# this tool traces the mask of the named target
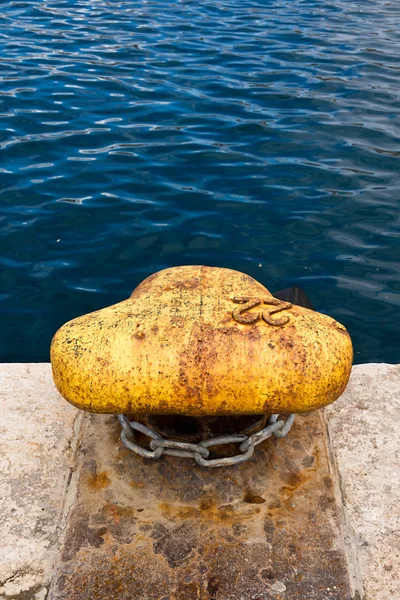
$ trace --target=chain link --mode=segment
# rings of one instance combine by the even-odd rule
[[[166,439],[152,429],[141,423],[134,421],[129,421],[125,415],[119,414],[117,418],[122,428],[121,435],[121,440],[126,447],[142,457],[153,459],[157,459],[164,455],[175,456],[194,459],[198,465],[206,467],[221,467],[235,465],[245,462],[253,456],[255,447],[273,435],[278,438],[286,437],[292,426],[295,418],[295,414],[290,414],[285,421],[279,419],[280,414],[274,414],[269,417],[267,426],[258,432],[250,436],[243,434],[236,434],[216,437],[196,443],[189,443]],[[229,457],[210,459],[208,448],[229,444],[239,444],[240,454]],[[139,431],[150,438],[150,450],[135,443],[135,431]]]

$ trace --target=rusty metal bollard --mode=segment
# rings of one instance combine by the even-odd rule
[[[318,409],[336,400],[344,391],[350,375],[353,356],[351,340],[344,326],[328,316],[275,298],[265,287],[249,276],[233,270],[202,266],[186,266],[163,270],[149,277],[136,288],[129,299],[115,305],[75,319],[61,327],[52,340],[51,357],[54,380],[59,391],[65,399],[83,410],[100,413],[117,413],[123,429],[122,439],[129,448],[149,458],[157,458],[164,454],[193,457],[202,466],[222,466],[245,461],[255,452],[253,447],[274,433],[279,438],[287,434],[295,414]],[[267,427],[249,436],[241,432],[228,436],[218,436],[197,443],[167,440],[146,424],[131,420],[124,415],[178,415],[188,418],[232,417],[239,415],[270,415]],[[241,443],[239,456],[209,460],[209,448],[228,443]],[[150,449],[141,448],[135,441],[135,430],[151,438]],[[278,415],[290,415],[286,422],[278,419]]]

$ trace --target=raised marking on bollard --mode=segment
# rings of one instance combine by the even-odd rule
[[[276,308],[269,309],[263,310],[262,316],[263,320],[268,324],[274,326],[282,327],[288,323],[290,319],[288,315],[286,315],[279,319],[273,319],[272,316],[273,315],[284,310],[288,310],[292,308],[292,303],[286,302],[273,298],[269,299],[264,299],[264,304],[269,304]]]
[[[292,308],[292,304],[275,298],[267,298],[262,301],[264,304],[272,306],[270,308],[266,309],[261,313],[250,313],[246,312],[262,304],[259,298],[251,297],[234,297],[232,302],[243,305],[232,310],[233,319],[242,324],[254,324],[261,318],[268,324],[275,327],[281,327],[285,325],[290,321],[290,317],[287,315],[277,319],[273,319],[272,315]]]
[[[261,300],[259,298],[239,297],[234,297],[233,302],[243,305],[234,309],[232,313],[232,317],[238,322],[242,324],[253,324],[257,322],[260,317],[260,313],[254,313],[245,315],[244,313],[261,304]]]

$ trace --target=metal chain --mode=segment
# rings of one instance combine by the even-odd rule
[[[199,443],[188,443],[165,439],[161,435],[145,425],[135,421],[129,421],[125,415],[119,414],[117,418],[122,428],[121,435],[121,440],[126,447],[142,457],[156,459],[163,455],[193,458],[198,465],[206,467],[221,467],[239,464],[248,460],[253,456],[255,446],[261,443],[273,435],[278,438],[284,438],[290,430],[295,418],[295,414],[290,414],[285,421],[279,419],[280,414],[274,414],[269,417],[267,426],[258,432],[250,436],[243,434],[214,437]],[[209,459],[209,447],[238,443],[240,453],[231,457],[213,459]],[[150,451],[135,443],[135,431],[139,431],[150,438]]]

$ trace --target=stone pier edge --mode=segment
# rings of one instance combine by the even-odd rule
[[[69,515],[74,505],[82,462],[79,451],[86,424],[86,415],[72,407],[59,396],[52,381],[50,364],[45,363],[28,364],[0,364],[1,447],[0,466],[0,600],[43,600],[47,597]],[[348,388],[340,399],[322,411],[327,433],[326,440],[337,503],[341,512],[343,540],[348,563],[348,572],[354,600],[400,600],[400,501],[399,496],[400,466],[400,365],[366,364],[354,366]]]

